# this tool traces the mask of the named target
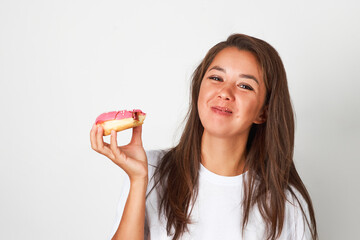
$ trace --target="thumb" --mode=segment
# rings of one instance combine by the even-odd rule
[[[130,142],[130,144],[141,145],[142,145],[142,125],[138,126],[133,128],[132,138]]]

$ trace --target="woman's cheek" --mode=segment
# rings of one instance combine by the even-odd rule
[[[210,99],[210,93],[209,89],[206,88],[206,86],[202,85],[200,89],[198,101],[198,106],[199,112],[204,112],[206,109],[208,100]]]
[[[243,119],[247,119],[250,121],[252,121],[255,116],[257,112],[258,107],[258,103],[255,98],[249,97],[245,97],[243,96],[238,102],[238,109],[239,109]]]

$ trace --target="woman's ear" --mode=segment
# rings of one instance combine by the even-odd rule
[[[255,120],[254,123],[257,124],[261,124],[265,122],[266,122],[268,114],[268,107],[267,105],[263,107],[258,116]]]

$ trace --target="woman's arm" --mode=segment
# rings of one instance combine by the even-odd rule
[[[133,239],[135,240],[139,239],[143,240],[144,238],[145,211],[145,204],[146,194],[148,179],[147,179],[130,182],[130,189],[121,220],[118,228],[115,234],[111,240]]]
[[[129,177],[130,183],[130,189],[119,226],[113,238],[114,239],[144,239],[145,209],[145,202],[148,179],[148,170],[147,157],[143,147],[141,138],[142,126],[140,126],[133,128],[133,134],[130,143],[124,146],[120,147],[117,144],[117,135],[114,129],[111,133],[110,144],[103,141],[103,127],[94,125],[90,133],[91,146],[94,150],[104,155],[110,159],[116,164],[124,170]]]

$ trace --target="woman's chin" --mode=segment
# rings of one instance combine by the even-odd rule
[[[231,139],[235,137],[236,137],[237,134],[233,133],[230,128],[219,128],[219,127],[215,129],[208,129],[204,128],[204,135],[208,136],[206,137],[211,137],[227,139]]]
[[[233,140],[238,138],[247,137],[249,133],[250,127],[243,129],[236,129],[229,124],[219,124],[215,122],[210,124],[208,122],[206,125],[202,125],[204,126],[204,134],[208,136],[208,137],[212,137],[226,139],[231,139]]]

